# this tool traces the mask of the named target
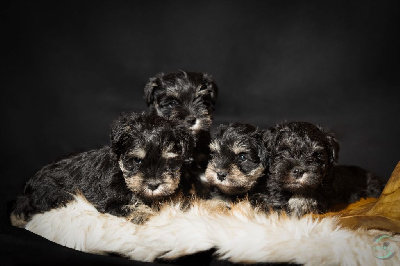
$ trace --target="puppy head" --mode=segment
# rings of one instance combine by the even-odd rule
[[[208,164],[206,171],[206,177],[208,182],[219,189],[222,193],[230,195],[236,195],[248,192],[258,181],[260,177],[264,175],[266,161],[265,154],[266,149],[263,143],[262,131],[251,125],[245,124],[235,123],[227,125],[220,125],[214,135],[210,145],[211,155],[211,159]]]
[[[278,125],[268,130],[264,136],[268,151],[270,175],[269,173],[270,182],[275,182],[285,190],[295,193],[304,193],[313,192],[323,180],[329,170],[338,158],[339,145],[333,134],[315,125],[305,122],[290,122]]]
[[[111,130],[111,146],[118,159],[119,165],[124,177],[127,187],[137,195],[145,200],[158,200],[171,195],[175,193],[179,187],[182,167],[190,161],[193,145],[193,141],[192,137],[186,128],[178,125],[174,122],[165,119],[156,115],[151,115],[132,113],[127,114],[122,114],[113,124]]]
[[[210,75],[203,73],[186,72],[180,71],[181,72],[172,73],[165,75],[161,73],[150,79],[144,90],[144,96],[151,111],[163,117],[170,119],[177,120],[188,128],[194,135],[200,131],[209,131],[212,123],[212,116],[217,95],[217,88],[212,80]]]

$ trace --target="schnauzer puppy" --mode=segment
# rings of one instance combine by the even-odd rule
[[[355,166],[339,166],[335,165],[338,159],[339,145],[333,134],[319,127],[307,122],[291,122],[278,125],[268,130],[265,135],[265,140],[267,144],[269,161],[269,177],[267,183],[268,196],[264,200],[270,208],[281,209],[298,216],[308,213],[315,213],[327,211],[329,207],[335,204],[346,204],[355,202],[361,198],[370,197],[378,197],[385,186],[381,179],[375,175]]]
[[[70,156],[52,163],[44,167],[32,178],[26,184],[23,195],[18,198],[11,219],[15,226],[24,226],[34,214],[48,211],[65,205],[73,199],[72,193],[81,193],[101,212],[131,218],[133,222],[141,223],[161,201],[168,199],[189,190],[190,184],[181,183],[181,174],[190,162],[190,158],[194,144],[193,138],[187,130],[174,122],[155,115],[130,113],[121,115],[111,126],[111,145],[98,149]]]
[[[212,123],[214,108],[218,90],[210,75],[203,73],[186,72],[181,71],[175,73],[165,74],[161,73],[150,79],[144,89],[144,97],[151,112],[166,118],[178,121],[183,125],[191,132],[195,139],[195,147],[193,155],[192,173],[199,178],[203,175],[209,159],[210,128]]]
[[[228,202],[247,197],[251,199],[252,194],[265,192],[265,186],[266,148],[263,142],[263,131],[249,124],[233,123],[228,125],[220,125],[213,136],[210,146],[211,153],[211,157],[206,170],[206,178],[212,189],[211,198],[220,198]]]

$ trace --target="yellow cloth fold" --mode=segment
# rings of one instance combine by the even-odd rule
[[[329,216],[338,216],[341,226],[353,229],[363,228],[370,229],[377,229],[389,231],[396,233],[400,233],[400,161],[394,170],[381,195],[378,199],[374,198],[363,199],[355,203],[349,205],[342,210],[335,212],[331,212],[320,215],[312,215],[316,218],[321,218]]]

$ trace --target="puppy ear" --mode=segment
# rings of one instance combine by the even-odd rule
[[[122,113],[111,125],[110,141],[113,152],[119,157],[127,146],[131,144],[132,136],[134,133],[133,123],[142,115],[137,113],[131,112],[133,113]]]
[[[340,147],[338,142],[333,133],[325,129],[318,125],[317,127],[323,132],[326,136],[329,152],[329,158],[331,163],[335,163],[338,161],[339,151]]]
[[[203,79],[202,83],[201,90],[207,90],[210,94],[212,102],[213,106],[214,105],[217,99],[218,92],[218,88],[216,84],[213,82],[212,77],[212,76],[206,73],[203,73]]]
[[[144,99],[145,99],[148,106],[154,105],[154,100],[155,100],[154,96],[156,91],[159,89],[163,88],[163,81],[164,73],[160,73],[155,76],[151,78],[150,78],[149,82],[145,85],[144,92]]]

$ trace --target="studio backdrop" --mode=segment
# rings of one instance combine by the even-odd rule
[[[123,111],[140,111],[148,109],[142,95],[144,86],[153,75],[181,70],[210,73],[219,89],[212,131],[221,123],[244,122],[267,128],[283,121],[306,121],[320,125],[334,132],[340,144],[339,163],[360,166],[379,175],[387,180],[399,160],[400,137],[400,84],[399,80],[400,14],[397,1],[55,1],[51,2],[19,1],[5,4],[0,12],[3,50],[0,106],[2,118],[1,135],[2,160],[1,167],[1,232],[14,240],[9,244],[1,243],[2,249],[20,259],[17,251],[24,245],[21,239],[12,237],[21,233],[10,226],[8,219],[9,206],[21,192],[25,182],[43,166],[62,156],[101,147],[109,143],[110,123]]]

